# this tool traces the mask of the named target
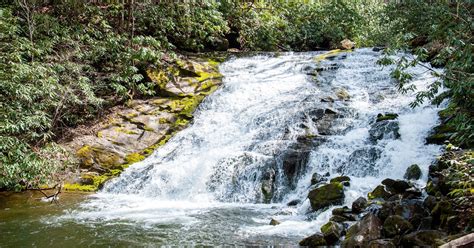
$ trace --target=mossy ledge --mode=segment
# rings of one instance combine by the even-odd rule
[[[74,141],[64,145],[74,151],[79,163],[80,172],[76,172],[62,187],[68,191],[77,191],[94,192],[102,188],[104,183],[112,178],[119,176],[121,172],[132,164],[139,162],[152,154],[154,150],[164,145],[179,131],[187,127],[192,121],[194,111],[207,96],[216,90],[221,83],[222,77],[218,70],[219,62],[206,58],[194,58],[192,59],[179,59],[173,64],[165,68],[158,68],[150,66],[147,72],[148,79],[159,87],[159,95],[155,98],[144,100],[132,100],[124,106],[117,107],[117,112],[112,108],[112,114],[104,119],[95,135],[87,135],[83,137],[77,137]]]

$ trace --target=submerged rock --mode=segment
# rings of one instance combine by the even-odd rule
[[[373,175],[377,175],[378,171],[376,168],[376,161],[380,158],[382,151],[375,147],[365,147],[356,150],[350,155],[348,159],[348,163],[344,166],[343,171],[344,174],[348,174],[361,177]]]
[[[384,120],[382,121],[376,122],[376,123],[372,125],[371,129],[369,131],[370,139],[372,142],[376,142],[377,140],[386,139],[396,139],[400,138],[399,127],[399,123],[395,121],[392,121]]]
[[[315,211],[331,206],[331,205],[342,204],[344,198],[344,194],[343,185],[340,183],[330,183],[325,185],[324,185],[310,191],[308,195],[312,209]]]
[[[281,224],[281,222],[272,218],[269,224],[270,225],[275,226]]]
[[[410,180],[417,180],[421,178],[421,174],[422,174],[421,170],[417,164],[414,164],[407,168],[405,175],[404,173],[404,178]]]

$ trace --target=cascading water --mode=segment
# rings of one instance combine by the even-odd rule
[[[428,165],[439,151],[439,146],[423,144],[425,137],[438,120],[436,107],[426,105],[412,109],[407,106],[414,98],[413,94],[401,95],[396,91],[395,82],[389,77],[390,69],[376,65],[381,53],[367,49],[360,49],[353,52],[345,53],[332,60],[317,62],[312,58],[319,53],[289,53],[277,56],[265,55],[233,59],[222,64],[220,69],[224,77],[223,87],[205,99],[196,112],[192,125],[175,135],[168,143],[142,162],[134,164],[119,177],[108,183],[103,191],[64,218],[87,223],[108,223],[112,225],[141,225],[144,231],[161,237],[156,241],[169,244],[294,244],[305,235],[314,234],[329,217],[329,211],[309,214],[309,204],[306,198],[313,173],[351,176],[351,186],[346,189],[346,204],[365,194],[386,177],[401,178],[406,168],[413,163],[421,165],[425,178]],[[423,69],[414,67],[413,72],[418,73],[414,84],[421,90],[435,79]],[[374,123],[378,113],[396,113],[400,116],[392,124],[383,126]],[[269,226],[268,222],[273,216],[283,223],[277,226]],[[288,207],[285,203],[297,199],[302,200],[295,207]]]

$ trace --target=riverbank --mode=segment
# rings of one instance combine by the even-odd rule
[[[339,245],[343,247],[358,247],[439,246],[465,235],[472,233],[474,225],[474,209],[473,205],[474,195],[472,191],[472,172],[474,168],[472,150],[463,150],[450,144],[445,147],[446,151],[429,168],[428,182],[423,186],[417,186],[414,181],[421,176],[421,171],[416,172],[415,167],[410,167],[405,175],[406,180],[395,180],[387,178],[365,197],[360,197],[348,207],[336,208],[332,210],[332,216],[328,222],[322,226],[319,232],[300,241],[300,246],[314,247]],[[463,245],[471,246],[474,240],[463,240]],[[345,181],[350,182],[350,178],[346,177]]]

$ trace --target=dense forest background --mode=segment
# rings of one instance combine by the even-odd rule
[[[337,48],[342,40],[347,38],[355,41],[358,47],[371,46],[383,46],[387,55],[400,51],[410,51],[414,56],[408,54],[401,59],[395,60],[388,56],[380,61],[383,65],[394,63],[398,66],[393,72],[401,91],[415,90],[407,85],[412,76],[404,70],[423,61],[445,68],[445,73],[426,91],[419,93],[414,106],[427,99],[439,104],[443,99],[450,99],[449,107],[441,113],[444,121],[444,135],[457,145],[471,148],[474,133],[473,122],[473,20],[473,4],[468,1],[297,1],[274,2],[256,1],[198,1],[184,2],[121,0],[111,1],[89,0],[0,0],[0,189],[22,189],[36,187],[47,181],[57,171],[68,165],[67,154],[55,142],[67,134],[68,128],[91,121],[113,105],[126,104],[129,99],[145,98],[159,94],[159,86],[146,77],[145,69],[150,65],[157,66],[174,63],[177,57],[186,52],[203,52],[226,51],[230,48],[242,51],[305,51]],[[447,87],[447,91],[436,97],[439,87]]]

